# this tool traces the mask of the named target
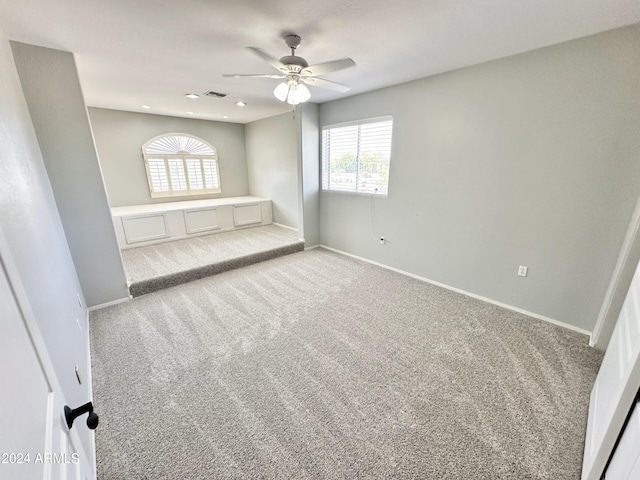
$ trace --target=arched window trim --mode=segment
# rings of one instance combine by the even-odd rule
[[[206,141],[193,135],[182,133],[167,133],[155,137],[146,142],[142,147],[143,156],[150,194],[152,198],[172,197],[221,193],[219,169],[216,149]]]
[[[216,149],[206,141],[193,135],[182,133],[174,132],[156,136],[145,143],[142,147],[143,154],[180,154],[203,155],[216,155]],[[179,143],[178,147],[189,147],[192,151],[179,150],[171,150],[167,148],[163,149],[157,148],[161,145],[174,146]],[[188,139],[188,141],[180,140],[173,140],[176,138],[180,138]],[[151,148],[157,143],[156,149]],[[164,142],[161,142],[166,139],[171,139]],[[199,143],[203,146],[196,145]]]

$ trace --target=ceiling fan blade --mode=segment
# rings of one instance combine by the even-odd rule
[[[286,75],[270,74],[222,74],[223,77],[230,77],[235,78],[244,77],[265,78],[281,79],[286,77]]]
[[[245,47],[249,50],[271,65],[275,68],[283,72],[289,72],[286,66],[276,58],[272,56],[265,51],[259,48],[255,47]]]
[[[301,75],[304,76],[312,75],[317,76],[351,67],[356,65],[353,59],[347,58],[337,60],[319,64],[309,66],[301,71]]]
[[[345,92],[351,89],[349,86],[343,85],[336,82],[331,81],[319,78],[311,77],[300,77],[300,81],[309,85],[340,92]]]

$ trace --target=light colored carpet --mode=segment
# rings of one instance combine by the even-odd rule
[[[255,227],[167,242],[123,250],[122,256],[131,295],[138,296],[223,272],[303,250],[305,244],[299,240],[297,231],[272,224],[264,226]]]
[[[96,432],[99,479],[323,478],[520,479],[579,479],[589,395],[601,358],[582,335],[322,249],[282,257],[144,296],[91,314],[91,340],[95,406],[102,422]]]

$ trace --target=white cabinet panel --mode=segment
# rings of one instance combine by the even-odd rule
[[[236,226],[241,226],[245,225],[252,224],[262,223],[261,209],[259,204],[250,205],[234,206],[234,222]]]
[[[218,220],[217,209],[213,208],[214,209],[184,210],[184,219],[186,227],[186,232],[190,234],[219,229],[220,227]]]
[[[214,199],[116,207],[111,210],[119,246],[124,249],[186,238],[197,235],[205,235],[272,223],[272,200],[255,197],[233,197]]]
[[[136,217],[128,217],[123,219],[123,222],[127,243],[134,243],[147,241],[167,237],[169,236],[167,228],[164,214]]]

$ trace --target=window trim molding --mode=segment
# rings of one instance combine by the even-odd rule
[[[395,123],[391,114],[388,114],[379,116],[353,120],[329,124],[324,124],[320,126],[321,145],[320,160],[320,193],[329,193],[334,194],[362,196],[380,198],[388,198],[388,184],[386,193],[364,192],[344,190],[337,190],[324,187],[323,177],[324,159],[323,142],[322,137],[325,130],[329,130],[334,128],[338,128],[390,121],[392,122],[391,137],[392,135],[391,148],[393,150],[393,130]],[[391,150],[389,156],[389,165],[391,162]]]
[[[383,122],[388,121],[393,121],[393,116],[389,114],[375,117],[370,117],[362,119],[357,120],[353,120],[331,124],[322,125],[321,130],[351,126],[356,125],[362,125],[366,124]]]
[[[203,195],[222,194],[222,183],[217,152],[217,149],[203,139],[193,135],[179,132],[171,132],[156,136],[144,143],[141,148],[150,196],[154,198],[187,197]],[[172,153],[150,153],[146,151],[148,147],[159,139],[174,136],[180,136],[192,139],[203,144],[211,150],[214,154]],[[204,170],[201,160],[214,160],[216,169],[218,188],[192,190],[188,173],[187,159],[200,160],[200,164],[203,186],[206,186]],[[163,159],[169,190],[167,191],[155,192],[153,188],[152,178],[149,166],[149,159]],[[173,187],[168,162],[169,159],[181,159],[187,188],[186,190],[173,190]]]

